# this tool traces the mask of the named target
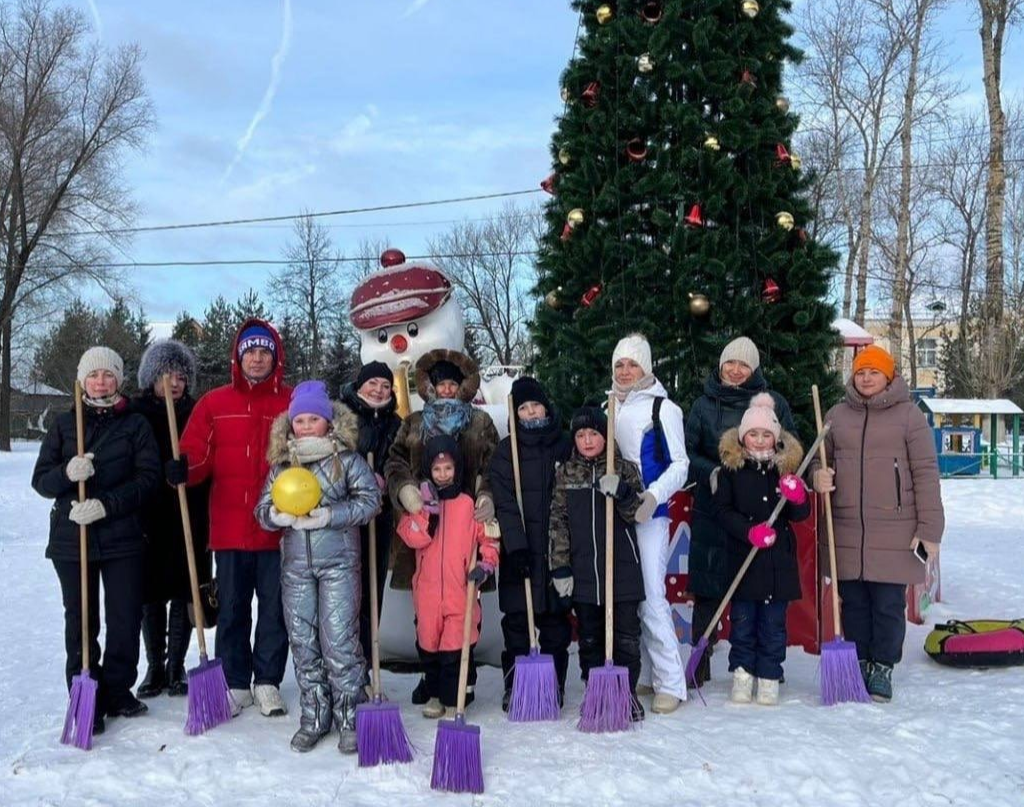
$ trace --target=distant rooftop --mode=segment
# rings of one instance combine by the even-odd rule
[[[997,415],[1014,414],[1024,414],[1023,410],[1010,400],[1004,399],[963,399],[941,398],[922,398],[920,404],[932,413],[941,414],[958,414],[962,415],[977,414],[993,414]]]

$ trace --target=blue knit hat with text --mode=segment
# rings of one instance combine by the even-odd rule
[[[272,334],[266,327],[254,324],[242,331],[237,340],[237,355],[240,359],[246,351],[256,348],[264,348],[270,351],[276,359],[277,344]]]

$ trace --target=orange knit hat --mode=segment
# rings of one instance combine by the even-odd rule
[[[895,363],[893,357],[884,349],[876,345],[869,345],[861,350],[854,359],[852,367],[854,374],[863,369],[874,369],[885,375],[888,380],[892,381],[895,375]]]

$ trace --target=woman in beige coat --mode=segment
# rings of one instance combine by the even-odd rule
[[[915,552],[921,544],[929,557],[938,555],[944,520],[933,431],[910,397],[907,383],[895,373],[893,358],[879,346],[868,346],[856,356],[845,399],[826,413],[831,429],[825,441],[830,470],[812,467],[814,487],[818,492],[833,491],[832,499],[844,637],[855,642],[868,691],[876,701],[887,702],[892,698],[892,668],[901,660],[905,629],[906,586],[925,580],[925,566]]]

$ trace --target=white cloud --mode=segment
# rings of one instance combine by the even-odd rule
[[[271,76],[263,97],[245,133],[238,142],[235,155],[222,177],[222,182],[227,180],[236,166],[241,160],[257,128],[264,118],[270,113],[280,80],[282,69],[290,47],[292,31],[292,23],[291,0],[284,0],[283,9],[283,23],[281,39],[277,49],[271,60]]]
[[[103,35],[103,26],[102,21],[97,4],[94,0],[88,0],[88,4],[92,15],[97,37],[98,39],[102,39]]]
[[[401,20],[409,17],[416,13],[426,6],[429,0],[414,0],[402,15]]]

